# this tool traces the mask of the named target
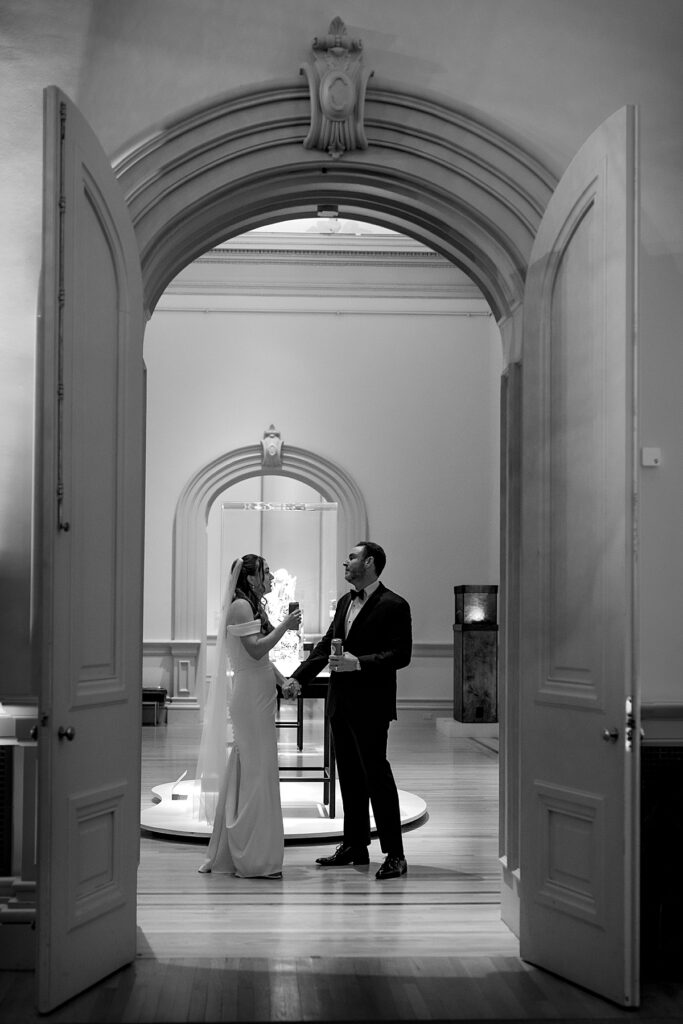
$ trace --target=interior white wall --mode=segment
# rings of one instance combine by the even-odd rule
[[[286,443],[308,448],[335,462],[353,476],[367,503],[371,538],[384,545],[389,559],[382,581],[408,599],[413,611],[416,644],[451,644],[454,585],[498,582],[499,379],[502,366],[500,332],[490,316],[439,316],[428,313],[365,315],[348,305],[344,314],[317,311],[288,313],[172,312],[161,303],[148,325],[145,342],[148,389],[145,605],[144,636],[151,641],[171,637],[172,527],[176,502],[190,475],[224,451],[259,442],[270,423],[275,424]],[[441,659],[439,680],[426,683],[433,697],[452,697],[451,663]],[[404,684],[404,695],[417,700],[423,693],[422,672],[414,672]],[[182,304],[175,293],[172,305]]]
[[[683,504],[683,464],[678,387],[683,375],[683,348],[678,339],[679,305],[683,287],[683,7],[679,0],[420,0],[347,0],[338,8],[324,11],[315,0],[231,0],[230,4],[203,0],[3,0],[2,9],[3,58],[0,67],[3,107],[0,116],[1,178],[0,299],[4,313],[0,341],[0,608],[0,648],[4,660],[0,693],[12,696],[36,692],[30,666],[31,487],[37,292],[39,283],[42,181],[42,89],[50,83],[62,87],[81,108],[111,156],[123,150],[135,136],[218,94],[277,79],[298,82],[298,67],[310,57],[310,42],[339,13],[353,34],[362,37],[366,59],[375,72],[370,89],[384,81],[400,82],[407,90],[431,91],[494,125],[560,175],[591,130],[625,102],[639,104],[642,217],[640,313],[640,444],[662,447],[662,467],[641,472],[639,562],[640,675],[646,700],[682,700],[683,633],[678,626],[678,610],[683,604],[679,510]],[[298,426],[289,418],[282,429]]]

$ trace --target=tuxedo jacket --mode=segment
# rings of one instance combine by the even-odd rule
[[[329,715],[341,712],[351,719],[356,715],[371,715],[388,721],[396,718],[396,671],[410,664],[412,649],[412,627],[410,607],[405,600],[388,589],[380,582],[378,588],[366,601],[356,616],[346,636],[345,617],[352,598],[349,592],[339,599],[333,620],[327,632],[315,646],[307,659],[292,674],[303,685],[316,677],[326,666],[329,658],[332,638],[341,638],[344,643],[344,650],[356,656],[360,665],[359,672],[331,672],[327,708]]]

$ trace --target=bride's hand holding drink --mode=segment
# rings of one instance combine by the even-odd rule
[[[289,602],[289,610],[285,620],[288,629],[297,631],[299,629],[302,621],[302,613],[298,602]]]

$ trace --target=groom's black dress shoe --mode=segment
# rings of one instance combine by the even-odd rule
[[[358,865],[364,865],[369,864],[369,854],[366,847],[355,848],[342,843],[332,855],[325,857],[316,858],[316,863],[322,866],[342,866],[351,864]]]
[[[407,862],[403,856],[388,855],[385,860],[376,873],[376,879],[382,880],[400,877],[407,873]]]

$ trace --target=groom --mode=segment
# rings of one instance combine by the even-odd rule
[[[353,589],[339,599],[332,624],[305,661],[293,673],[293,678],[303,684],[313,679],[329,663],[331,672],[327,702],[344,810],[343,841],[332,856],[318,858],[317,863],[325,867],[369,863],[368,847],[371,841],[369,809],[371,803],[385,861],[375,875],[381,880],[399,877],[408,871],[403,848],[398,793],[387,755],[388,726],[396,717],[396,671],[410,663],[412,646],[411,612],[407,602],[384,586],[379,579],[386,562],[384,550],[375,543],[364,541],[355,546],[344,563],[346,579]],[[340,656],[331,655],[332,638],[343,639],[344,653]]]

